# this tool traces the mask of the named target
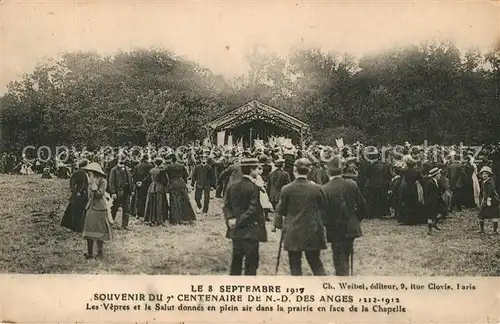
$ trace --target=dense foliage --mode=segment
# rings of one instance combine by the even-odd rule
[[[225,79],[198,65],[162,49],[140,50],[106,57],[93,53],[67,53],[56,59],[39,65],[34,71],[8,86],[8,91],[1,99],[2,144],[4,150],[18,150],[27,145],[84,145],[90,148],[103,145],[119,145],[129,142],[140,145],[151,142],[176,146],[206,137],[203,125],[209,120],[249,100],[258,99],[302,119],[311,125],[314,140],[333,145],[335,136],[343,136],[349,142],[357,140],[378,144],[407,140],[415,142],[475,144],[500,141],[500,50],[482,54],[474,50],[462,53],[450,42],[430,42],[358,59],[345,54],[326,53],[316,49],[298,51],[284,59],[255,47],[247,56],[248,73],[234,80]]]

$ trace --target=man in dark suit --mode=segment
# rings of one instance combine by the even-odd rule
[[[280,193],[283,187],[291,182],[290,176],[287,172],[283,170],[283,167],[285,160],[280,157],[275,163],[276,169],[269,174],[267,187],[269,192],[269,199],[272,205],[274,210],[277,210],[277,206],[279,199]]]
[[[428,234],[431,235],[433,228],[440,230],[442,229],[437,225],[438,219],[438,214],[443,214],[444,208],[444,202],[442,197],[442,193],[441,189],[439,185],[439,181],[441,177],[441,170],[437,168],[432,168],[429,172],[427,177],[423,181],[424,198],[425,210],[427,214]]]
[[[120,207],[122,208],[122,229],[130,230],[128,226],[129,220],[131,195],[133,191],[133,179],[130,171],[125,165],[127,157],[124,153],[120,153],[118,159],[118,164],[110,170],[109,177],[109,192],[113,200],[113,204],[111,208],[111,213],[114,220],[117,212]]]
[[[243,258],[245,260],[245,275],[256,275],[259,264],[259,242],[267,242],[267,233],[265,227],[265,221],[260,199],[259,188],[254,182],[259,172],[263,168],[258,164],[258,159],[250,158],[241,160],[240,164],[243,176],[239,179],[230,184],[226,194],[223,210],[228,229],[225,236],[232,239],[233,248],[230,275],[241,275]]]
[[[135,185],[135,190],[137,214],[137,218],[144,218],[145,209],[145,205],[146,201],[148,188],[151,181],[150,175],[149,173],[154,166],[149,160],[149,156],[145,155],[141,158],[141,162],[134,168],[133,177]]]
[[[215,188],[214,170],[213,170],[212,166],[208,165],[206,154],[201,157],[201,163],[197,164],[193,170],[191,177],[191,186],[195,188],[195,200],[198,209],[198,213],[202,212],[204,217],[206,217],[208,212],[209,205],[210,199],[210,192],[211,188]],[[203,204],[200,202],[203,194]]]
[[[284,186],[281,191],[277,210],[279,217],[284,217],[283,232],[283,245],[284,250],[288,251],[291,276],[302,276],[302,271],[301,264],[302,252],[305,252],[306,258],[315,276],[322,276],[326,275],[323,265],[320,258],[320,251],[327,248],[322,220],[322,213],[325,208],[325,196],[320,185],[319,185],[307,179],[311,169],[311,163],[306,157],[295,161],[295,180],[291,183]]]
[[[322,186],[326,199],[326,206],[323,218],[323,222],[326,228],[327,240],[331,244],[335,270],[337,276],[349,276],[349,260],[352,255],[354,239],[362,236],[360,222],[366,215],[366,203],[356,183],[350,179],[346,179],[342,177],[342,162],[340,156],[334,156],[327,165],[329,171],[330,181],[326,184]]]

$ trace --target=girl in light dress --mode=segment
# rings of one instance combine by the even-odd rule
[[[83,233],[83,237],[87,243],[87,251],[84,255],[85,259],[90,259],[94,257],[93,252],[94,243],[98,244],[96,258],[102,258],[104,242],[111,240],[113,236],[111,224],[113,222],[111,217],[109,195],[106,195],[106,190],[107,184],[106,179],[106,175],[98,163],[93,162],[82,168],[87,172],[89,183],[89,189],[88,191],[89,197],[86,209]]]

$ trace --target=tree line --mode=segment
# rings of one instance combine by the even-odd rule
[[[297,50],[287,57],[281,57],[256,46],[247,53],[248,72],[238,78],[230,79],[215,74],[208,69],[164,49],[145,49],[105,56],[90,52],[66,53],[38,65],[32,72],[9,84],[5,95],[0,98],[2,150],[17,151],[27,145],[72,145],[96,148],[102,145],[121,145],[126,142],[141,145],[151,142],[160,145],[179,146],[206,137],[204,125],[210,120],[248,101],[255,99],[276,107],[310,124],[314,140],[331,146],[339,135],[349,142],[357,141],[378,145],[403,141],[451,144],[462,142],[469,145],[498,142],[500,138],[500,50],[483,53],[473,49],[462,53],[452,42],[431,41],[359,58],[345,53],[325,52],[317,48]]]

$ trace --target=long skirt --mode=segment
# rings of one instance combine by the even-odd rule
[[[406,184],[400,186],[399,191],[400,210],[399,210],[397,219],[399,223],[408,225],[425,224],[427,219],[423,205],[419,202],[418,191],[416,185],[412,184],[410,185]]]
[[[480,207],[478,217],[480,220],[491,219],[499,219],[500,217],[499,210],[499,206],[497,205],[487,206],[484,202]]]
[[[197,219],[196,217],[190,201],[187,189],[172,189],[170,192],[170,223],[175,224],[183,224],[191,222]]]
[[[69,229],[73,231],[78,233],[82,233],[84,225],[85,213],[85,209],[87,201],[86,195],[81,195],[79,196],[73,195],[65,211],[61,221],[61,226]]]
[[[164,222],[168,219],[168,215],[169,209],[167,198],[165,192],[149,192],[146,199],[145,210],[145,214],[144,221],[147,223],[159,224]]]
[[[111,225],[108,219],[107,210],[102,211],[98,210],[89,209],[86,214],[85,219],[83,231],[83,239],[98,240],[107,241],[112,239],[113,235]]]

